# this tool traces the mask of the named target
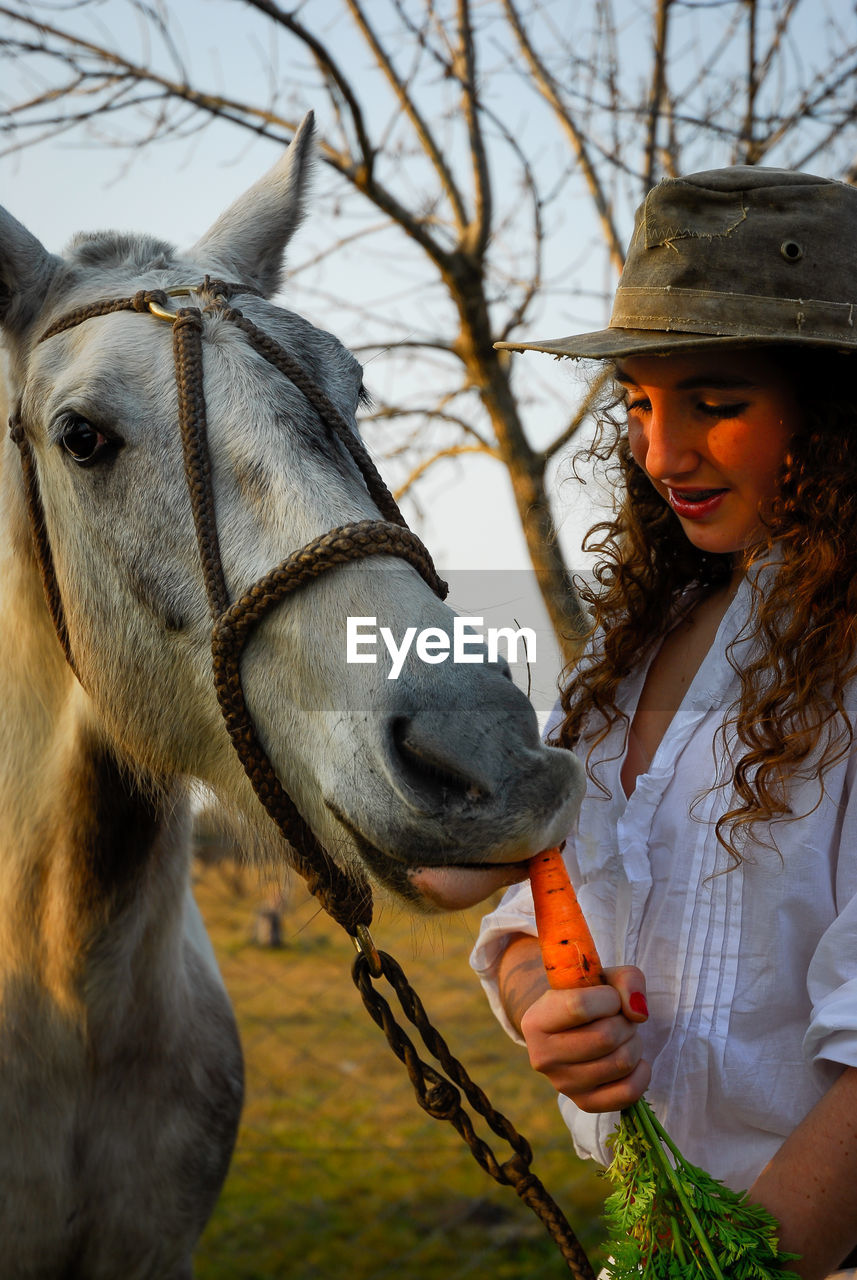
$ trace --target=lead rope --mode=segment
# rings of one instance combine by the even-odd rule
[[[219,551],[207,433],[202,361],[203,312],[191,307],[168,311],[168,293],[140,291],[131,298],[102,300],[68,313],[42,334],[41,342],[90,318],[120,311],[151,313],[172,323],[180,426],[186,474],[212,623],[213,676],[218,699],[230,738],[260,802],[291,847],[290,859],[322,906],[353,937],[358,953],[351,972],[369,1014],[382,1029],[393,1051],[406,1068],[420,1106],[434,1118],[450,1121],[482,1168],[499,1183],[510,1186],[543,1222],[576,1280],[595,1280],[594,1272],[566,1217],[530,1168],[533,1156],[530,1145],[473,1081],[428,1019],[421,1002],[394,958],[376,950],[368,930],[373,916],[370,885],[361,874],[343,872],[321,845],[282,786],[260,742],[243,694],[239,663],[244,646],[257,623],[284,598],[336,565],[378,554],[398,556],[410,562],[442,599],[447,591],[422,543],[409,529],[365,449],[337,408],[282,347],[227,303],[232,293],[249,290],[206,278],[202,286],[173,293],[203,292],[213,298],[207,309],[241,328],[256,351],[291,380],[353,457],[384,520],[366,520],[336,528],[310,542],[254,584],[238,601],[230,604]],[[51,617],[69,664],[75,669],[42,508],[32,453],[18,412],[10,421],[10,433],[20,448],[32,537]],[[439,1066],[425,1062],[372,981],[385,978],[408,1019]],[[512,1148],[512,1155],[502,1162],[478,1135],[461,1101],[462,1092],[473,1110]]]
[[[451,1123],[485,1172],[501,1185],[510,1185],[546,1228],[576,1280],[596,1280],[586,1254],[562,1210],[530,1167],[534,1156],[529,1143],[503,1114],[495,1109],[431,1023],[420,1000],[398,963],[384,951],[376,953],[380,972],[373,972],[371,958],[361,953],[355,962],[353,976],[369,1014],[383,1030],[394,1053],[404,1063],[420,1106],[432,1117]],[[372,979],[383,975],[394,990],[405,1016],[417,1029],[426,1047],[440,1066],[440,1072],[421,1059],[411,1039],[402,1028],[385,998],[372,985]],[[461,1104],[462,1091],[473,1110],[512,1148],[513,1155],[500,1163],[490,1146],[476,1134],[471,1118]]]

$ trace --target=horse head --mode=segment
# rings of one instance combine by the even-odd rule
[[[188,301],[199,309],[209,478],[225,592],[234,601],[289,556],[335,526],[380,519],[377,495],[370,492],[350,446],[293,380],[272,365],[206,293],[206,278],[230,281],[229,305],[291,357],[359,444],[355,417],[362,395],[361,368],[335,337],[271,300],[280,285],[284,251],[302,216],[312,153],[312,120],[308,116],[283,158],[185,253],[146,236],[78,235],[63,258],[54,256],[7,213],[0,222],[0,309],[9,347],[11,393],[19,436],[26,439],[73,671],[65,669],[59,643],[50,649],[52,699],[81,709],[134,775],[157,783],[178,776],[202,780],[240,820],[246,838],[269,851],[281,844],[231,745],[212,681],[212,609],[204,583],[177,419],[178,398],[171,329],[155,307],[109,311],[63,326],[62,319],[98,302],[154,295],[171,299],[161,313]],[[400,636],[409,628],[452,636],[454,615],[411,562],[393,553],[341,564],[276,604],[255,626],[241,657],[241,678],[253,725],[277,776],[315,835],[342,866],[355,865],[414,905],[462,906],[523,875],[525,858],[562,838],[574,818],[581,791],[580,768],[572,755],[541,744],[533,711],[500,660],[432,663],[411,652],[394,677],[386,663],[347,661],[347,619],[370,617]],[[23,486],[6,478],[20,548],[25,544]],[[40,626],[50,628],[49,612],[40,601]]]

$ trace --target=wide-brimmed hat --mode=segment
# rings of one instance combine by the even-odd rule
[[[719,169],[661,181],[637,209],[634,231],[607,329],[555,339],[496,343],[500,349],[542,351],[558,355],[602,359],[642,353],[665,353],[712,345],[798,344],[857,350],[857,190],[847,184],[803,173],[751,166]]]

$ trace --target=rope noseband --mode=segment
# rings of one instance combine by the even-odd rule
[[[368,929],[372,919],[372,893],[363,873],[343,871],[318,840],[283,787],[261,743],[245,700],[240,671],[241,654],[256,624],[287,597],[337,565],[377,555],[391,555],[408,561],[442,600],[448,592],[421,540],[411,531],[363,445],[337,407],[286,350],[230,304],[231,295],[255,290],[206,278],[200,286],[137,292],[131,297],[97,301],[63,315],[39,337],[41,343],[92,318],[125,311],[152,315],[171,324],[184,466],[212,625],[213,676],[218,701],[230,739],[260,802],[291,847],[289,858],[328,913],[350,934],[358,949],[353,976],[369,1013],[383,1029],[394,1052],[405,1065],[421,1106],[431,1115],[451,1122],[470,1148],[478,1163],[499,1182],[510,1185],[542,1220],[577,1280],[596,1280],[590,1264],[567,1220],[530,1168],[533,1151],[504,1116],[495,1110],[428,1020],[421,1003],[393,958],[376,950]],[[241,329],[253,349],[294,384],[354,460],[383,519],[369,519],[340,526],[312,540],[254,583],[237,601],[230,601],[220,554],[207,435],[202,346],[205,314],[216,314]],[[18,413],[10,421],[10,434],[19,447],[32,537],[49,611],[65,656],[78,678],[48,537],[33,453]],[[396,1021],[386,1000],[375,991],[371,980],[384,976],[394,989],[405,1014],[446,1074],[422,1061],[414,1045]],[[476,1134],[458,1091],[513,1150],[503,1164]],[[169,310],[169,298],[191,294],[209,298],[204,310],[192,307]]]

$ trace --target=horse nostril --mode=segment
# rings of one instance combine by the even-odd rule
[[[411,718],[399,717],[390,722],[391,738],[397,763],[406,781],[417,791],[439,794],[443,800],[458,799],[472,804],[486,799],[490,794],[490,789],[483,779],[477,777],[471,762],[464,759],[464,751],[459,757],[453,743],[438,738]]]

